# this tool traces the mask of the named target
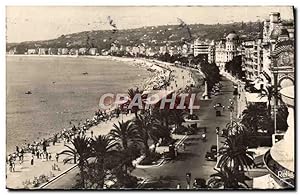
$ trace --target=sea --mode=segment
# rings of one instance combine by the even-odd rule
[[[82,57],[37,56],[6,56],[6,140],[7,152],[9,153],[15,150],[15,146],[18,146],[52,136],[53,134],[80,122],[93,117],[94,113],[98,108],[99,98],[105,93],[126,93],[129,88],[140,86],[144,80],[151,75],[145,68],[135,66],[126,62],[114,61],[106,59],[101,59]],[[26,94],[29,90],[32,94]]]

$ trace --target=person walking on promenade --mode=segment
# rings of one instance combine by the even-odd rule
[[[20,147],[16,146],[16,152],[19,153],[19,148]]]
[[[40,157],[40,151],[38,149],[36,152],[37,159],[41,158]]]
[[[18,155],[19,159],[19,163],[22,164],[22,155],[19,151]]]
[[[9,164],[9,168],[10,172],[12,172],[13,162],[11,161],[13,161],[11,157],[9,157],[9,162],[8,160]]]
[[[55,158],[56,158],[56,162],[58,162],[59,158],[59,154],[57,152]]]
[[[44,140],[42,146],[43,144],[43,151],[46,152],[47,152],[47,145],[46,140]]]
[[[20,150],[22,162],[24,161],[24,149],[22,147],[21,150]]]
[[[31,158],[31,165],[34,165],[34,155],[32,155]]]
[[[48,156],[49,156],[48,152],[45,152],[46,160],[47,162],[48,160]]]
[[[53,140],[53,144],[54,146],[57,141],[57,134],[55,134]]]
[[[49,160],[50,162],[52,158],[51,153],[50,152],[48,156]]]
[[[40,151],[39,150],[39,155],[41,159],[44,159],[44,152]]]
[[[12,172],[15,172],[15,163],[16,162],[12,161]]]

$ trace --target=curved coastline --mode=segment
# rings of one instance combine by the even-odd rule
[[[150,68],[156,72],[154,73],[150,73],[148,78],[147,78],[142,82],[141,83],[139,79],[136,83],[136,84],[130,86],[129,88],[131,87],[148,88],[146,87],[151,88],[153,83],[150,83],[157,80],[158,79],[157,72],[162,71],[161,67],[159,67],[145,59],[122,58],[118,57],[102,56],[80,56],[77,58],[90,58],[102,60],[116,61],[120,62],[125,63],[131,66],[135,66],[149,71],[149,67]],[[27,146],[29,144],[34,144],[39,142],[44,139],[49,140],[53,139],[53,137],[56,133],[53,133],[52,136],[47,135],[43,135],[39,136],[38,140],[25,140]],[[6,56],[21,57],[56,57],[69,58],[67,57],[74,58],[77,56],[68,56],[52,55],[54,56],[48,55],[44,55],[46,56],[40,55],[8,55]],[[14,149],[6,150],[8,154],[14,152]],[[75,118],[71,120],[73,121],[77,121],[77,119]],[[91,117],[94,113],[90,113]],[[25,143],[21,143],[21,145],[24,145]],[[59,133],[59,130],[56,132]],[[14,148],[14,146],[10,147]],[[63,129],[63,127],[60,128]]]
[[[50,161],[43,159],[37,160],[36,158],[34,166],[30,165],[30,159],[33,154],[30,153],[36,148],[40,148],[40,151],[43,146],[45,140],[47,144],[47,152],[52,153],[53,157],[65,149],[65,145],[71,145],[67,142],[65,143],[65,134],[70,135],[69,133],[74,132],[80,133],[84,129],[83,125],[74,131],[70,128],[69,128],[57,133],[47,139],[40,142],[38,147],[36,142],[33,144],[29,145],[28,149],[24,155],[26,159],[24,163],[16,165],[16,169],[21,171],[17,173],[8,171],[11,165],[7,164],[7,188],[13,189],[34,188],[44,184],[42,183],[35,187],[33,185],[35,178],[43,176],[50,180],[54,178],[58,175],[69,169],[74,164],[65,164],[60,160],[64,159],[64,156],[60,156],[57,165],[55,160]],[[141,59],[111,57],[102,57],[96,56],[91,58],[112,60],[126,62],[134,66],[138,66],[146,69],[150,68],[155,71],[152,79],[148,79],[146,82],[151,88],[154,82],[163,78],[170,78],[173,71],[174,73],[174,78],[177,78],[178,83],[176,85],[176,89],[173,81],[172,81],[175,91],[179,91],[185,88],[185,86],[195,83],[193,79],[188,77],[191,75],[190,70],[185,70],[180,67],[170,66],[171,64],[155,60]],[[93,124],[93,119],[89,119],[82,124],[87,126],[85,133],[90,137],[91,133],[95,136],[108,134],[113,124],[121,120],[132,120],[135,114],[120,114],[123,115],[118,117],[112,112],[108,112],[104,115],[110,115],[106,121],[101,121],[97,124]],[[53,171],[53,166],[59,166],[60,171]],[[21,180],[14,180],[16,174],[23,179]],[[57,139],[56,144],[52,146],[53,138]],[[29,171],[23,170],[25,166]],[[20,159],[17,157],[15,153],[15,159]],[[184,74],[185,79],[182,78]],[[165,75],[165,77],[160,76]]]

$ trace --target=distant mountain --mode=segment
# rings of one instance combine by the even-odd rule
[[[45,48],[53,47],[57,48],[62,47],[74,48],[87,47],[96,47],[101,50],[103,49],[108,50],[113,42],[114,43],[125,46],[132,46],[140,44],[144,44],[151,47],[156,46],[160,46],[168,44],[171,45],[180,45],[185,41],[190,41],[190,37],[187,28],[177,25],[165,25],[161,26],[152,26],[133,29],[127,29],[115,31],[109,30],[86,31],[82,32],[65,35],[62,35],[55,39],[39,41],[32,41],[17,43],[7,43],[7,51],[17,46],[17,53],[24,53],[28,48],[47,47]],[[260,22],[235,22],[237,23],[208,25],[202,24],[194,24],[188,25],[193,39],[199,38],[200,39],[219,40],[225,37],[229,32],[234,30],[242,38],[253,39],[258,37],[261,33],[263,24]]]

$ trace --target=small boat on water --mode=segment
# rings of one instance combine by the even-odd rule
[[[88,75],[88,72],[84,72],[81,74],[85,75]]]
[[[33,93],[29,90],[30,91],[28,91],[24,93],[28,95]]]

